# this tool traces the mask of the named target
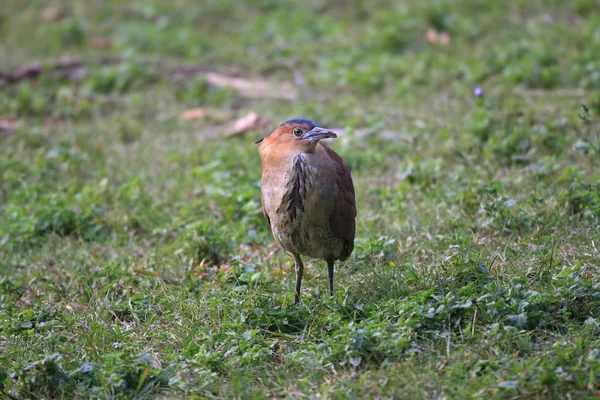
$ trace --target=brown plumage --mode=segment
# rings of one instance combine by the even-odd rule
[[[335,260],[346,260],[353,250],[356,210],[354,189],[350,171],[339,155],[330,148],[321,139],[338,137],[334,132],[318,127],[313,121],[306,119],[293,119],[283,123],[266,137],[258,141],[262,167],[261,191],[263,213],[278,245],[294,257],[296,273],[295,304],[299,301],[303,267],[301,255],[325,260],[328,266],[329,292],[333,296],[333,276]]]

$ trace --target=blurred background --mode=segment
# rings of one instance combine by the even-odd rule
[[[250,109],[275,122],[293,115],[307,115],[325,125],[371,126],[383,121],[409,130],[418,118],[438,121],[449,116],[454,120],[434,126],[441,129],[457,122],[476,101],[476,96],[499,97],[513,103],[524,97],[538,99],[543,91],[553,89],[597,107],[598,99],[586,96],[600,85],[600,68],[598,64],[598,3],[594,0],[554,1],[515,1],[490,3],[482,0],[445,1],[258,1],[205,1],[145,2],[9,1],[3,8],[0,21],[1,47],[0,69],[5,76],[3,82],[14,82],[20,68],[38,62],[44,87],[39,82],[5,87],[1,109],[4,115],[79,119],[95,107],[110,107],[127,96],[137,105],[144,97],[161,93],[159,103],[145,109],[166,120],[183,107],[212,108],[215,113],[208,112],[203,127],[237,116]],[[80,60],[83,65],[61,68],[60,59]],[[17,83],[25,83],[38,72],[28,71]],[[232,77],[244,77],[250,81],[234,82]]]

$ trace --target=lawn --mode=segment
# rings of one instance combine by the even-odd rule
[[[600,397],[600,2],[596,0],[500,1],[471,0],[227,1],[64,1],[6,0],[0,10],[0,397],[13,399],[380,398],[417,399],[583,399]],[[307,260],[301,303],[295,307],[292,257],[278,250],[260,209],[260,161],[255,142],[288,118],[305,117],[340,133],[331,144],[351,168],[357,195],[357,233],[353,255],[337,268],[335,296],[328,295],[325,262]]]

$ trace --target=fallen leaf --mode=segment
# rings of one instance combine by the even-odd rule
[[[91,48],[98,49],[104,49],[109,48],[112,44],[112,39],[108,37],[97,36],[99,37],[94,37],[90,38],[88,42],[88,46]]]
[[[212,72],[210,72],[205,75],[207,83],[214,86],[231,88],[239,92],[242,96],[254,98],[270,98],[286,100],[296,100],[296,91],[291,83],[275,84],[271,82],[259,80],[254,80],[232,77]]]
[[[12,119],[4,118],[0,118],[0,134],[7,134],[14,130],[16,128],[17,124],[16,120]]]
[[[428,28],[426,32],[425,37],[428,43],[433,44],[437,43],[437,37],[438,35],[436,30],[432,28]]]
[[[202,108],[192,108],[194,109],[190,109],[183,111],[180,115],[180,117],[184,120],[189,121],[194,120],[201,119],[205,118],[206,114],[205,110]]]
[[[263,128],[269,125],[269,121],[262,119],[255,112],[251,112],[233,122],[232,126],[227,131],[227,135],[236,135],[244,133],[253,129]]]
[[[65,8],[58,6],[51,6],[46,8],[42,11],[41,18],[44,21],[50,22],[51,21],[58,21],[68,16],[68,12]]]
[[[446,47],[450,45],[451,38],[448,32],[441,32],[439,36],[439,42],[441,45]]]
[[[439,32],[434,28],[431,27],[427,29],[425,36],[427,42],[433,45],[441,45],[446,47],[450,44],[451,38],[448,32]]]
[[[233,265],[231,264],[221,264],[223,265],[219,266],[219,270],[224,271],[225,271],[229,270],[233,268]]]
[[[208,279],[208,274],[206,272],[202,271],[200,271],[194,270],[193,273],[195,276],[201,279],[205,279],[204,280]]]

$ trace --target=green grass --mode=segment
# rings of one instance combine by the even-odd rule
[[[596,0],[491,2],[479,0],[305,2],[251,1],[206,1],[50,2],[10,1],[0,12],[0,71],[10,71],[34,61],[50,64],[65,56],[81,57],[86,70],[76,81],[53,75],[0,87],[0,118],[17,121],[13,132],[0,132],[0,398],[159,398],[456,398],[596,398],[600,390],[600,133],[600,6]],[[277,250],[260,210],[260,163],[254,142],[283,120],[302,116],[345,132],[331,144],[352,169],[357,195],[357,238],[353,256],[338,268],[335,297],[328,297],[324,263],[309,261],[301,305],[293,307],[292,258]],[[277,83],[298,81],[296,101],[246,97],[230,89],[214,88],[201,76],[178,79],[165,71],[185,65],[207,66],[218,72]],[[227,136],[228,122],[251,111],[270,121],[269,127],[243,136]],[[429,27],[450,34],[450,45],[428,44],[425,33]],[[197,106],[210,111],[207,119],[185,122],[179,114]],[[103,65],[98,61],[106,55],[122,57],[119,64]],[[108,49],[90,46],[98,37],[111,39]],[[62,19],[48,21],[49,9],[65,11]]]

